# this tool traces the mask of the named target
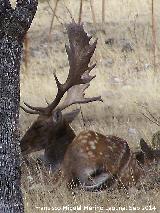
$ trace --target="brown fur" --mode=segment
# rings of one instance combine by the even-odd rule
[[[113,178],[124,186],[128,186],[137,181],[143,172],[142,168],[139,165],[134,154],[130,149],[126,141],[122,139],[115,136],[105,136],[99,133],[91,131],[84,131],[74,138],[73,142],[69,145],[65,155],[63,165],[64,173],[66,177],[68,183],[72,183],[73,185],[73,180],[79,179],[80,183],[85,186],[87,184],[93,184],[93,188],[90,186],[91,190],[94,190],[94,178],[98,178],[96,176],[92,177],[92,181],[88,181],[89,177],[96,173],[96,171],[102,171],[98,173],[99,177],[104,174],[108,175],[108,179]],[[94,142],[95,146],[91,143]],[[107,179],[106,182],[107,185]]]

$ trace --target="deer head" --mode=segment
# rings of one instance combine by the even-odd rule
[[[139,178],[143,171],[138,162],[134,153],[130,149],[126,141],[122,139],[115,136],[105,136],[101,134],[91,131],[82,131],[79,135],[75,137],[73,141],[68,147],[64,157],[63,168],[64,174],[68,183],[69,187],[77,186],[82,188],[86,190],[90,190],[92,191],[108,187],[114,184],[118,184],[126,187],[136,182]]]
[[[55,73],[54,76],[57,87],[57,92],[56,96],[52,102],[45,107],[33,107],[26,103],[24,103],[27,108],[20,106],[24,111],[31,114],[38,114],[38,118],[32,125],[25,134],[21,141],[21,149],[23,154],[29,154],[29,153],[43,149],[47,146],[46,150],[47,156],[50,160],[50,144],[52,147],[52,160],[57,161],[62,158],[69,143],[71,143],[75,135],[73,131],[69,125],[76,116],[80,110],[75,110],[69,113],[62,113],[66,108],[74,104],[83,104],[95,101],[103,101],[99,95],[98,97],[86,98],[84,97],[85,91],[89,86],[92,79],[96,77],[90,75],[91,70],[95,67],[95,64],[89,67],[90,60],[96,48],[97,40],[91,45],[90,42],[91,37],[88,37],[83,28],[83,25],[73,22],[67,26],[67,30],[69,41],[69,46],[66,45],[66,50],[68,57],[70,67],[68,76],[64,84],[60,83]],[[64,101],[60,104],[62,97],[66,94]]]
[[[148,145],[144,140],[142,137],[140,140],[140,145],[141,151],[138,151],[136,154],[136,158],[139,162],[141,165],[146,166],[152,165],[153,162],[156,163],[160,162],[160,149],[158,148],[153,148]]]

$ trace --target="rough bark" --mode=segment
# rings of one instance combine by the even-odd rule
[[[6,212],[4,213],[17,212],[15,213],[23,212],[24,210],[21,188],[20,187],[20,179],[21,175],[20,168],[20,164],[19,131],[19,113],[20,91],[20,83],[19,76],[21,56],[23,39],[30,26],[36,11],[37,7],[37,0],[17,0],[17,4],[14,10],[11,6],[9,0],[0,0],[0,211],[1,213]]]

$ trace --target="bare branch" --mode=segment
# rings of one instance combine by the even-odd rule
[[[160,124],[153,120],[143,113],[142,114],[143,116],[151,122],[159,126],[160,126]]]
[[[145,109],[145,111],[149,114],[147,115],[143,113],[141,114],[146,118],[151,122],[159,126],[160,126],[160,121],[147,109],[148,108],[143,106],[141,107]]]

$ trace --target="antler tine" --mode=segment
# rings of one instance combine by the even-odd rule
[[[23,103],[29,108],[35,111],[43,112],[44,110],[44,108],[40,107],[34,107],[30,105],[25,102]]]
[[[30,110],[27,109],[22,106],[19,107],[24,110],[26,113],[31,114],[39,114],[39,112]]]
[[[24,108],[26,107],[20,106],[26,113],[33,114],[44,114],[45,113],[45,109],[41,107],[34,107],[30,105],[25,102],[24,101],[24,105],[28,107],[29,109]]]
[[[97,76],[96,75],[90,76],[92,75],[89,75],[91,70],[97,65],[95,64],[94,64],[90,67],[89,67],[87,71],[82,75],[81,80],[82,78],[84,83],[88,83],[93,79]]]
[[[83,84],[74,86],[68,90],[67,95],[63,103],[57,107],[61,110],[63,110],[68,107],[74,104],[81,104],[97,101],[101,101],[103,102],[102,98],[101,97],[101,96],[94,97],[90,98],[86,98],[84,97],[85,95],[85,91],[90,85],[88,82],[87,84]]]

